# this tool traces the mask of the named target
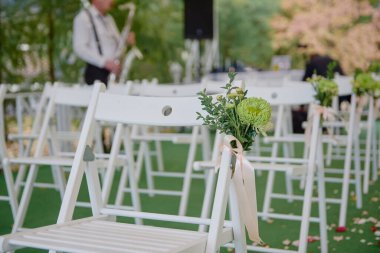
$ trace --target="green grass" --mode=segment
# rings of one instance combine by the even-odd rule
[[[375,237],[371,229],[374,223],[354,224],[354,218],[366,218],[373,217],[380,220],[380,180],[370,186],[370,193],[363,196],[363,208],[359,211],[355,206],[354,195],[349,198],[347,223],[348,231],[344,233],[336,233],[334,227],[338,223],[339,207],[335,204],[327,204],[328,223],[330,228],[328,232],[329,242],[329,252],[346,253],[371,253],[380,252],[380,247],[377,243],[380,239]],[[55,223],[60,208],[60,198],[58,192],[48,189],[35,189],[33,193],[30,207],[25,222],[25,227],[36,227]],[[293,241],[298,239],[300,222],[274,220],[269,222],[261,220],[259,225],[261,237],[270,247],[285,248],[283,241],[288,240]],[[150,197],[142,194],[141,198],[143,211],[176,214],[179,204],[179,197],[160,196]],[[164,144],[163,148],[165,157],[165,164],[168,169],[179,170],[185,163],[187,146],[179,145]],[[200,180],[192,180],[191,193],[187,214],[193,216],[199,216],[203,199],[204,181]],[[10,233],[13,222],[8,202],[0,201],[0,234]],[[288,203],[287,201],[275,200],[272,207],[276,212],[300,214],[301,202]],[[262,206],[266,183],[266,172],[256,178],[259,210]],[[181,185],[180,179],[157,179],[156,186],[167,189],[179,189]],[[196,229],[196,226],[171,223],[146,221],[146,224],[162,225],[172,227]],[[338,197],[340,193],[340,184],[327,184],[327,192],[329,197]],[[284,192],[284,177],[281,173],[277,175],[275,185],[275,191]],[[42,181],[50,181],[52,176],[48,168],[41,168],[38,179]],[[76,208],[75,218],[85,217],[91,214],[89,209],[83,208]],[[308,252],[319,252],[319,241],[308,244]],[[311,224],[309,235],[314,236],[319,236],[319,229],[317,224]],[[5,194],[6,192],[3,174],[0,171],[0,194]],[[118,171],[111,196],[111,202],[114,201],[116,186],[120,175]],[[89,199],[83,183],[79,199]],[[24,249],[17,252],[44,252],[38,250]],[[317,215],[317,206],[313,205],[312,215]],[[294,185],[295,192],[299,192],[297,181]],[[143,174],[141,186],[145,186],[145,178]],[[124,203],[129,203],[131,199],[127,195]],[[289,249],[297,249],[293,245]],[[221,252],[229,252],[226,248]],[[336,236],[343,236],[342,240]],[[352,186],[350,192],[354,191]],[[343,165],[338,162],[338,166]]]

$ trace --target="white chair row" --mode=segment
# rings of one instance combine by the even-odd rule
[[[228,147],[224,148],[214,204],[212,220],[186,217],[146,213],[107,208],[101,197],[101,188],[95,163],[89,148],[93,142],[93,130],[95,121],[109,121],[125,127],[127,139],[132,124],[173,126],[182,125],[191,126],[200,125],[202,122],[196,120],[196,112],[202,110],[198,98],[158,98],[128,97],[100,92],[105,89],[100,85],[96,85],[89,105],[75,157],[58,219],[58,224],[0,237],[1,252],[5,252],[21,247],[29,247],[68,252],[192,252],[218,252],[220,247],[228,242],[235,242],[236,252],[246,252],[245,240],[242,222],[234,193],[234,184],[231,180],[231,172],[230,167],[231,153]],[[115,216],[126,216],[141,219],[153,219],[210,225],[209,233],[189,231],[119,223],[115,221]],[[81,182],[85,172],[91,202],[93,217],[71,221]],[[228,195],[232,204],[232,224],[224,222]],[[135,181],[133,175],[129,175],[131,185]]]

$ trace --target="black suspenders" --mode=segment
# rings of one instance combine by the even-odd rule
[[[89,17],[92,27],[95,37],[95,39],[96,41],[99,54],[102,55],[102,51],[99,38],[98,34],[96,30],[95,24],[92,16],[89,10],[87,9],[85,9],[86,12]]]

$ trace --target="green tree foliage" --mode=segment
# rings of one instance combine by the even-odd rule
[[[44,81],[48,80],[53,81],[57,79],[64,81],[72,81],[74,76],[78,76],[78,64],[74,60],[69,61],[70,56],[72,58],[71,40],[72,20],[80,6],[80,1],[74,0],[64,0],[66,1],[54,0],[45,1],[39,0],[1,0],[1,33],[2,43],[0,45],[0,50],[1,64],[0,69],[2,82],[23,82]]]
[[[0,16],[0,39],[0,82],[17,83],[38,81],[42,82],[49,81],[78,82],[82,81],[84,63],[73,54],[72,43],[72,27],[74,18],[81,8],[81,0],[0,0],[1,7]],[[161,83],[172,81],[169,72],[169,63],[173,61],[179,62],[184,66],[181,55],[184,50],[183,23],[184,3],[180,0],[133,0],[137,7],[132,29],[136,32],[137,47],[142,51],[145,59],[134,61],[130,75],[130,79],[140,79],[157,77]],[[272,55],[269,36],[268,18],[276,11],[279,0],[268,1],[264,0],[214,0],[219,12],[221,58],[239,59],[248,65],[253,65],[259,67],[266,67]],[[124,24],[127,13],[115,8],[111,13],[114,17],[120,30]],[[129,0],[117,0],[116,6]]]
[[[137,40],[136,45],[143,53],[144,59],[134,61],[131,72],[130,79],[146,79],[157,78],[161,82],[170,82],[171,78],[169,71],[169,62],[174,61],[181,62],[181,53],[184,49],[183,26],[183,15],[184,9],[183,1],[163,0],[135,0],[136,7],[137,7],[133,25],[133,29],[136,33]],[[120,28],[122,27],[126,14],[115,9],[114,16],[117,21]]]
[[[278,8],[279,0],[218,0],[219,19],[220,29],[220,46],[222,57],[233,59],[238,59],[249,65],[262,68],[268,67],[273,53],[270,41],[270,29],[268,21]]]

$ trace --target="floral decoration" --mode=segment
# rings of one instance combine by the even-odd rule
[[[232,85],[236,75],[234,72],[229,72],[229,82],[222,88],[226,90],[225,95],[219,95],[215,96],[207,95],[206,89],[199,93],[199,98],[206,114],[204,115],[197,111],[198,118],[203,120],[205,125],[208,125],[211,129],[218,130],[222,133],[234,136],[242,145],[244,150],[248,150],[250,149],[255,138],[258,133],[264,134],[270,128],[271,122],[271,114],[272,110],[270,105],[265,99],[252,97],[246,98],[247,92],[244,88]]]

